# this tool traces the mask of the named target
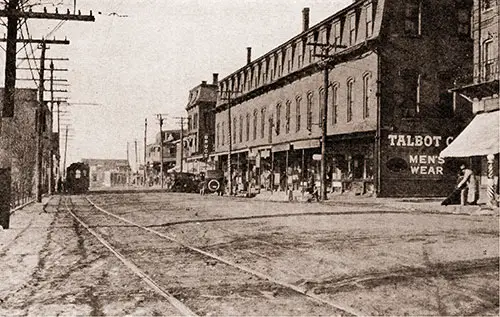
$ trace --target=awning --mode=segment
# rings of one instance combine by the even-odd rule
[[[443,150],[440,154],[441,157],[460,157],[483,156],[490,154],[496,154],[500,152],[500,130],[499,126],[500,122],[500,111],[496,111],[478,114],[477,114],[471,122],[448,147]]]
[[[272,152],[279,152],[286,151],[290,150],[290,143],[285,143],[281,144],[277,144],[272,146]]]
[[[320,140],[318,139],[308,139],[310,140],[306,140],[293,142],[293,149],[295,150],[302,149],[315,148],[320,147]]]

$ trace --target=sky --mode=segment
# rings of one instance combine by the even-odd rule
[[[165,129],[180,127],[173,117],[186,115],[185,110],[189,90],[204,81],[212,82],[212,73],[219,73],[220,80],[246,64],[246,47],[252,47],[252,59],[259,57],[302,31],[302,8],[310,7],[310,26],[314,25],[348,5],[353,0],[105,0],[76,0],[76,9],[87,15],[91,9],[96,18],[95,22],[66,21],[61,25],[55,20],[29,20],[22,30],[25,37],[28,33],[34,38],[44,37],[69,40],[71,45],[51,45],[46,54],[48,58],[68,58],[68,61],[54,61],[55,68],[67,68],[68,72],[55,72],[54,77],[67,79],[70,86],[55,89],[67,89],[68,93],[56,93],[56,97],[69,97],[68,106],[62,107],[61,132],[63,136],[67,124],[69,129],[67,165],[85,158],[123,159],[127,157],[127,142],[129,146],[130,163],[136,165],[134,144],[137,140],[139,163],[143,163],[144,120],[148,120],[148,144],[159,130],[156,114],[166,115]],[[55,12],[55,2],[60,13],[68,8],[73,10],[75,0],[42,1],[28,1],[33,4],[43,2],[49,12]],[[40,50],[35,45],[24,48],[18,43],[18,57],[35,56],[40,58]],[[17,87],[37,88],[35,81],[17,81]],[[30,71],[18,71],[18,78],[38,78],[37,74],[31,75]],[[0,54],[0,70],[4,74],[5,54]],[[19,67],[28,67],[28,61],[18,60]],[[34,6],[33,11],[44,10],[39,6]]]

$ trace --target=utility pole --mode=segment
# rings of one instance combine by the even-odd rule
[[[334,44],[329,44],[327,38],[327,43],[318,43],[316,42],[307,44],[321,49],[321,54],[314,54],[315,57],[321,58],[321,65],[323,69],[324,79],[324,98],[322,108],[322,116],[320,124],[321,128],[321,156],[320,171],[321,175],[320,182],[320,198],[323,202],[327,200],[326,175],[326,144],[327,136],[328,100],[329,78],[329,64],[331,61],[333,56],[330,55],[330,49],[336,48],[345,47],[345,46]]]
[[[43,136],[42,136],[44,128],[43,126],[43,119],[45,116],[44,97],[44,79],[45,65],[46,43],[41,43],[41,60],[40,64],[39,87],[39,102],[36,114],[36,164],[35,171],[36,179],[35,177],[36,191],[36,201],[41,203],[42,197],[42,167],[43,153],[42,142]]]
[[[163,132],[162,134],[163,119],[162,114],[158,114],[157,117],[159,119],[160,139],[160,176],[161,188],[165,187],[164,186],[163,173]]]
[[[64,179],[66,179],[66,161],[67,149],[68,131],[68,125],[66,125],[65,138],[64,158],[63,161],[63,171]]]
[[[64,14],[54,13],[42,12],[24,11],[20,5],[22,2],[19,0],[9,0],[4,9],[0,11],[0,17],[7,17],[7,40],[6,51],[4,100],[3,104],[1,125],[7,122],[9,126],[14,114],[16,71],[17,37],[19,20],[31,18],[38,19],[73,20],[82,21],[95,21],[94,15],[79,15]],[[11,149],[4,142],[0,142],[0,172],[0,198],[0,224],[4,229],[8,229],[10,224],[11,178]],[[0,133],[2,138],[9,138],[4,133],[9,130],[0,126]]]
[[[231,108],[232,107],[231,100],[231,94],[239,92],[240,91],[235,91],[227,90],[222,92],[226,96],[221,98],[224,100],[227,100],[228,116],[228,132],[229,136],[228,151],[228,165],[227,169],[228,177],[229,195],[233,195],[232,173],[232,163],[231,159],[232,153],[232,131]]]
[[[145,118],[145,122],[144,137],[144,153],[143,170],[144,182],[144,186],[147,186],[147,180],[146,182],[147,174],[147,161],[146,163],[147,157],[147,118]]]
[[[184,138],[183,128],[184,126],[184,119],[182,116],[180,119],[181,130],[180,133],[180,172],[183,172],[183,168],[184,148],[184,142],[183,144]]]

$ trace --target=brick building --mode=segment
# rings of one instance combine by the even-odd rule
[[[443,151],[442,155],[446,157],[462,157],[480,177],[480,182],[484,190],[481,196],[491,202],[495,189],[498,193],[500,132],[499,89],[499,62],[500,58],[499,41],[499,24],[500,6],[498,0],[475,0],[472,12],[472,33],[474,44],[474,71],[459,79],[453,91],[458,94],[460,98],[467,100],[472,104],[475,117],[450,146]]]
[[[20,88],[16,88],[15,99],[15,105],[12,129],[7,137],[0,138],[2,142],[9,142],[9,146],[12,163],[12,172],[11,176],[12,182],[13,199],[29,196],[34,192],[35,180],[35,162],[37,142],[36,135],[36,114],[39,107],[38,96],[38,92],[36,89]],[[50,146],[49,135],[51,131],[48,119],[44,115],[42,118],[42,170],[41,179],[42,193],[46,193],[48,190]],[[48,107],[45,103],[43,109],[45,114],[49,113]],[[4,101],[0,99],[0,110]],[[0,88],[0,94],[3,94],[3,88]],[[57,146],[53,149],[57,152]]]
[[[208,154],[213,151],[213,143],[215,131],[215,107],[217,98],[218,80],[218,74],[213,74],[213,80],[211,85],[204,81],[199,85],[190,90],[188,103],[186,109],[188,116],[188,126],[184,137],[183,144],[184,148],[183,153],[183,160],[186,167],[182,167],[185,171],[198,173],[205,170],[214,168],[213,164],[208,158]]]
[[[249,50],[246,65],[220,80],[216,109],[214,158],[219,168],[228,169],[228,150],[234,172],[232,178],[241,188],[252,187],[277,190],[300,189],[306,180],[319,180],[319,162],[315,160],[320,152],[322,107],[325,86],[319,47],[310,43],[330,44],[327,120],[326,162],[328,178],[327,185],[330,190],[339,192],[374,193],[380,196],[441,196],[453,189],[456,173],[454,165],[439,158],[439,152],[460,132],[471,113],[470,105],[462,100],[454,100],[453,95],[447,91],[456,78],[472,70],[472,43],[470,33],[470,16],[472,1],[446,0],[435,1],[359,0],[309,28],[308,8],[303,10],[303,32],[253,61]]]

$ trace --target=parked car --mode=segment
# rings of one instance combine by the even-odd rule
[[[209,170],[205,172],[204,178],[202,186],[202,192],[205,193],[216,193],[220,195],[222,195],[224,191],[224,172],[221,170]]]
[[[191,173],[173,173],[169,176],[172,178],[172,184],[169,189],[173,192],[196,193],[199,191],[199,185],[200,181],[196,175]]]

